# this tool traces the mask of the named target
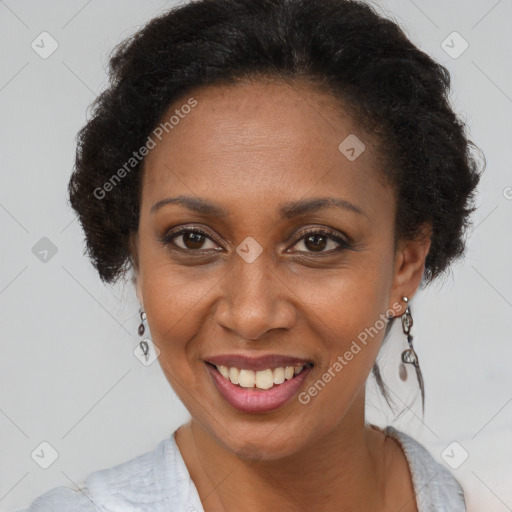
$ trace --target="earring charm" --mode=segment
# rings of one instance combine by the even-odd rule
[[[407,381],[407,370],[405,364],[410,364],[414,366],[422,395],[422,402],[424,405],[424,383],[422,373],[419,364],[419,360],[416,352],[413,346],[413,337],[410,332],[411,328],[413,325],[413,320],[408,302],[408,298],[404,296],[402,299],[406,302],[406,309],[401,317],[402,329],[407,338],[408,348],[403,351],[401,355],[401,362],[399,368],[399,376],[402,381]]]
[[[147,318],[146,314],[141,307],[139,311],[140,317],[141,322],[138,328],[138,332],[139,336],[143,336],[145,332],[145,327],[144,323]],[[152,341],[148,339],[142,339],[139,344],[146,361],[148,361],[149,355],[149,346],[148,341]]]
[[[144,309],[140,308],[140,316],[141,322],[138,328],[138,332],[139,336],[142,336],[144,334],[145,330],[144,322],[146,319],[146,313],[142,310]]]

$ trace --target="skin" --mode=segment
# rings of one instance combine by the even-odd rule
[[[405,311],[404,295],[411,299],[420,284],[430,243],[428,229],[422,239],[394,242],[396,202],[394,191],[383,179],[379,166],[384,160],[370,138],[331,96],[307,84],[257,80],[198,88],[169,108],[171,113],[193,95],[199,104],[147,154],[144,166],[139,229],[132,242],[138,297],[146,312],[154,344],[161,350],[159,361],[167,379],[191,414],[191,421],[177,430],[176,441],[207,512],[277,510],[322,512],[336,510],[417,511],[412,484],[404,454],[396,442],[364,422],[365,383],[382,344],[385,329],[381,329],[343,369],[305,406],[294,398],[277,411],[261,414],[245,414],[231,407],[214,387],[204,362],[209,356],[231,353],[255,355],[274,353],[313,360],[314,368],[302,391],[314,383],[350,348],[352,341],[393,307],[397,317]],[[358,206],[365,214],[334,207],[283,220],[277,213],[280,203],[314,197],[337,197]],[[229,212],[225,217],[198,214],[174,202],[151,214],[151,207],[160,200],[183,195],[212,200]],[[340,245],[328,237],[318,249],[304,238],[304,228],[327,228],[354,241],[349,249],[331,251]],[[177,225],[195,226],[209,234],[200,244],[180,235],[166,246],[158,240]],[[356,134],[367,148],[355,161],[349,161],[337,148],[349,134]],[[248,264],[235,250],[250,235],[264,249],[254,262]],[[204,256],[192,256],[198,246]]]

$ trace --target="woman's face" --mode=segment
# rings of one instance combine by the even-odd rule
[[[255,445],[261,458],[277,458],[296,453],[316,439],[337,433],[346,425],[359,425],[364,407],[364,386],[384,337],[386,312],[403,313],[402,295],[412,295],[419,283],[428,246],[407,256],[402,245],[394,252],[393,236],[396,203],[393,191],[380,177],[377,157],[361,129],[327,95],[305,86],[256,82],[198,89],[183,100],[173,105],[166,120],[178,110],[171,129],[167,126],[145,159],[139,230],[135,243],[138,262],[138,294],[146,312],[153,341],[160,350],[160,363],[171,385],[191,414],[212,437],[233,453]],[[209,363],[213,362],[231,368],[231,377],[236,382],[237,373],[246,386],[255,378],[258,388],[234,385]],[[275,368],[299,367],[308,362],[303,372],[293,377]],[[202,231],[203,235],[188,232],[175,234],[181,229]],[[311,203],[312,199],[332,199],[324,202]],[[270,356],[261,362],[253,359],[261,356]],[[356,145],[354,135],[366,146]],[[187,200],[164,202],[179,197]]]

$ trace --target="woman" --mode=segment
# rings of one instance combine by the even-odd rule
[[[192,418],[151,451],[115,467],[91,473],[78,493],[60,486],[34,500],[28,511],[58,510],[301,511],[354,510],[375,511],[464,511],[463,487],[417,441],[390,426],[383,430],[364,421],[365,384],[371,370],[387,399],[376,359],[395,318],[399,317],[410,348],[402,354],[401,377],[413,372],[423,396],[423,379],[413,343],[411,301],[422,281],[427,284],[440,276],[464,251],[463,239],[480,174],[462,125],[447,102],[449,72],[414,46],[395,23],[380,17],[366,3],[336,0],[199,0],[176,8],[155,19],[117,49],[111,60],[111,86],[96,101],[93,117],[80,133],[75,170],[69,185],[70,199],[85,231],[88,252],[103,282],[113,283],[131,269],[141,307],[141,349],[147,358],[154,349],[167,379],[190,413]]]

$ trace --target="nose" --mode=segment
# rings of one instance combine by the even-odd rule
[[[221,285],[221,296],[215,312],[216,322],[224,328],[234,332],[237,336],[247,340],[255,341],[261,339],[269,331],[273,329],[290,329],[295,321],[297,312],[294,303],[294,295],[278,273],[276,266],[272,264],[266,256],[265,251],[254,261],[249,263],[237,255],[234,256],[233,267]]]

